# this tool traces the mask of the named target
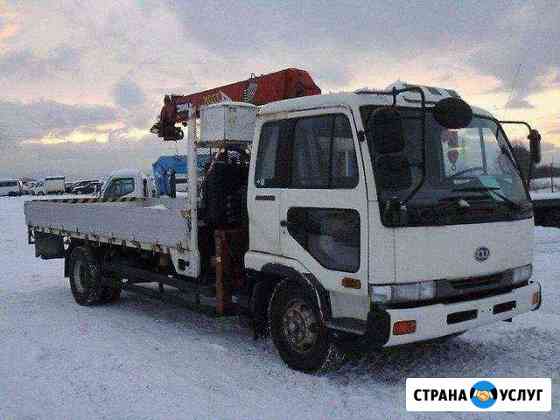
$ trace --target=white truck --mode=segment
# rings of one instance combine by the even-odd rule
[[[0,196],[17,196],[21,195],[22,191],[21,184],[17,179],[2,179],[0,182]]]
[[[283,360],[293,369],[310,372],[340,365],[347,346],[386,347],[451,336],[540,308],[542,287],[532,278],[533,216],[529,195],[500,122],[487,111],[469,106],[452,90],[398,83],[386,90],[307,96],[272,102],[254,109],[254,139],[238,138],[205,139],[205,125],[197,139],[197,117],[204,121],[205,106],[182,108],[188,127],[189,191],[197,191],[196,152],[203,147],[234,149],[242,156],[237,160],[224,156],[215,160],[202,181],[202,200],[190,193],[186,199],[146,198],[95,200],[89,202],[58,200],[25,202],[25,212],[30,241],[41,258],[63,258],[73,295],[78,304],[88,305],[118,300],[122,288],[173,299],[165,284],[193,297],[190,305],[211,306],[216,313],[244,313],[251,317],[256,338],[270,334]],[[532,131],[532,157],[539,159],[539,137]],[[223,124],[236,124],[236,118],[223,118]],[[246,104],[235,109],[241,114],[251,107]],[[180,134],[176,126],[163,133]],[[236,105],[227,103],[224,116]],[[242,158],[247,150],[250,160]]]
[[[48,176],[50,177],[45,177],[45,179],[36,184],[36,185],[33,189],[35,195],[64,194],[65,192],[65,176]]]
[[[140,198],[153,198],[158,196],[158,192],[153,177],[145,174],[140,170],[134,169],[121,169],[113,172],[104,183],[99,194],[102,199],[131,197]]]

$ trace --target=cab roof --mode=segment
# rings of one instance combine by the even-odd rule
[[[143,176],[144,176],[144,174],[141,170],[137,169],[132,169],[128,168],[126,169],[121,169],[113,171],[110,175],[110,177],[134,177],[138,175]]]
[[[288,99],[274,102],[264,105],[259,108],[259,114],[273,114],[285,112],[292,112],[325,107],[347,106],[355,109],[367,105],[392,105],[393,99],[391,95],[376,94],[374,90],[365,89],[361,89],[353,92],[347,92],[324,94]],[[448,89],[425,86],[414,85],[422,88],[426,96],[427,107],[430,108],[438,101],[447,97],[459,96],[455,91]],[[420,108],[419,94],[414,92],[400,94],[397,98],[397,106]],[[481,108],[477,107],[471,105],[474,114],[494,118],[491,113]],[[398,81],[388,87],[383,91],[389,91],[395,86],[397,89],[412,85]]]

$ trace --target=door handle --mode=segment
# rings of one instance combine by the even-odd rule
[[[287,227],[288,225],[288,224],[287,220],[281,220],[280,222],[280,226],[283,227]]]
[[[275,201],[275,196],[271,195],[256,195],[255,197],[255,201]]]

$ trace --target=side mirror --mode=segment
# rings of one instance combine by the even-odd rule
[[[527,139],[530,141],[530,149],[531,161],[536,164],[540,163],[542,158],[541,143],[541,135],[537,130],[531,129]]]
[[[471,107],[466,102],[459,98],[453,97],[449,97],[438,102],[433,109],[433,115],[435,120],[442,126],[449,129],[459,129],[467,127],[471,122],[473,118],[473,112]]]
[[[368,133],[373,142],[376,154],[398,153],[403,151],[405,145],[404,140],[402,118],[400,113],[397,109],[390,107],[382,107],[373,112],[369,118],[367,124]]]
[[[409,160],[405,156],[401,155],[390,155],[388,154],[377,157],[375,167],[375,174],[380,186],[383,190],[396,191],[408,190],[412,185],[412,177]]]

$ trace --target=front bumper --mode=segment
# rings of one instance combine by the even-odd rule
[[[532,282],[525,286],[518,288],[506,293],[490,297],[450,304],[441,303],[418,307],[402,309],[380,309],[372,310],[368,316],[366,339],[371,345],[387,347],[433,339],[461,332],[497,321],[506,320],[523,313],[538,309],[541,301],[541,285],[537,282]],[[399,321],[416,321],[416,330],[412,333],[401,335],[395,335],[393,330],[394,324]],[[539,297],[538,302],[534,302],[535,292]]]

